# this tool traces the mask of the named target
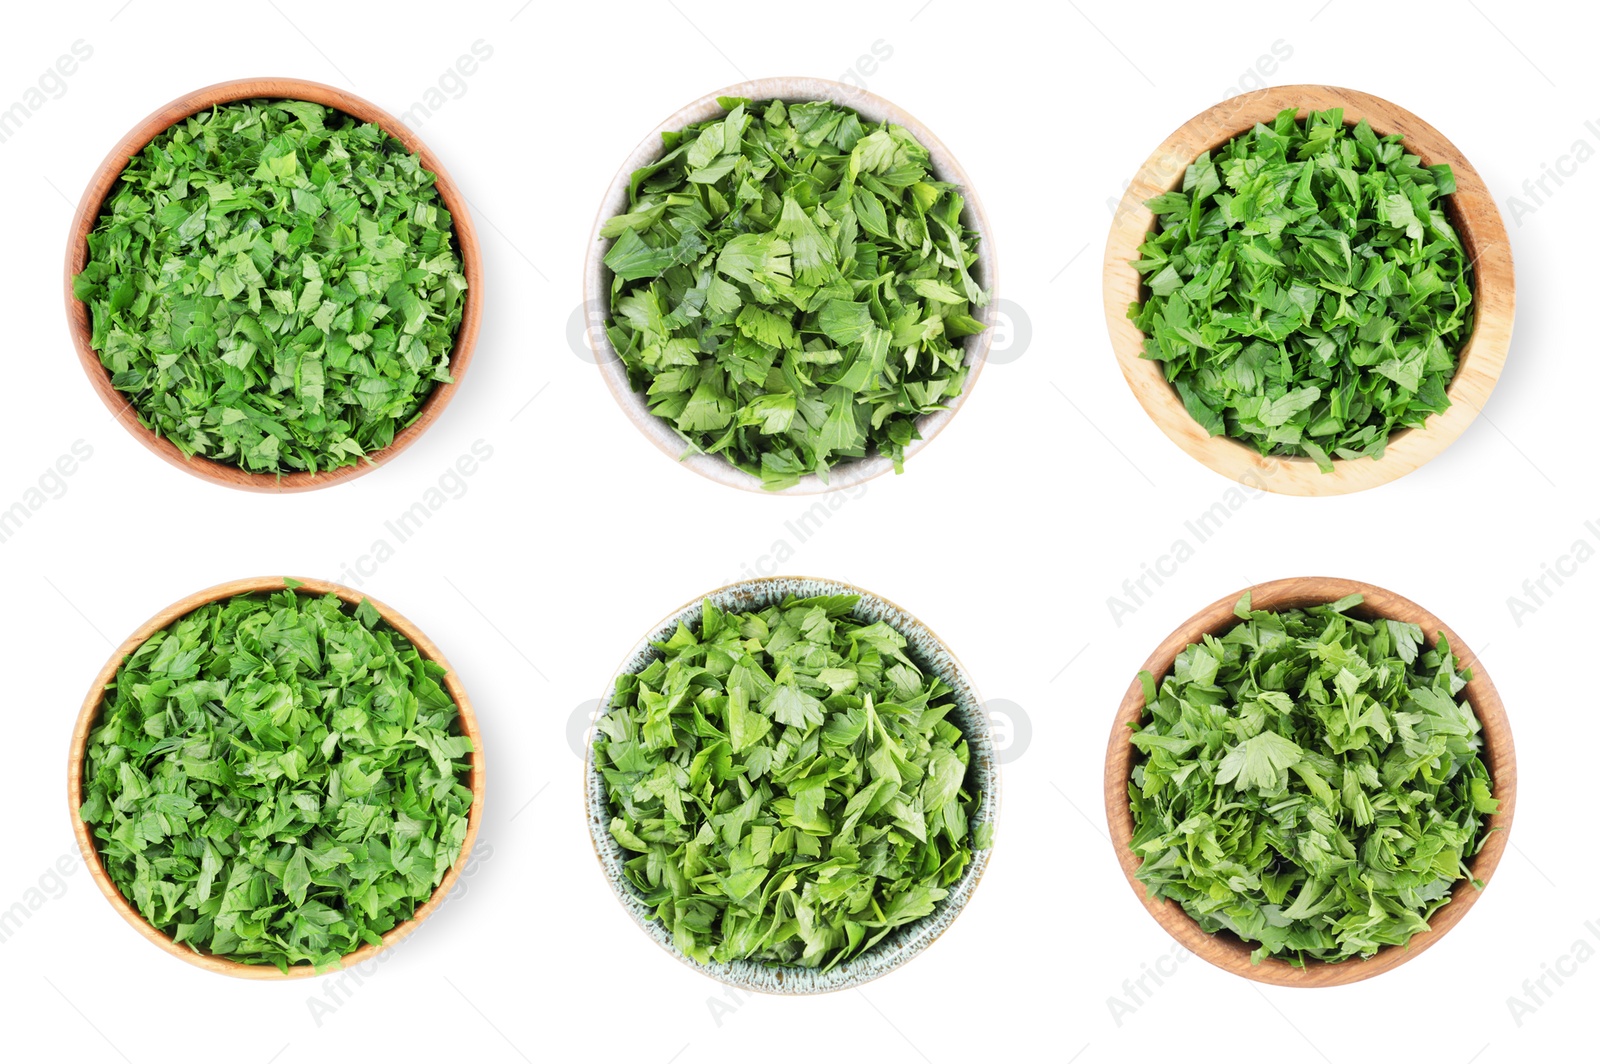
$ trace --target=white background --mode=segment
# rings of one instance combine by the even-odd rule
[[[12,504],[80,438],[94,454],[0,551],[5,578],[6,770],[1,775],[0,910],[22,902],[30,917],[0,947],[5,1057],[139,1061],[222,1053],[244,1062],[371,1058],[697,1060],[849,1054],[852,1059],[1112,1061],[1149,1053],[1204,1062],[1263,1056],[1330,1061],[1591,1059],[1600,963],[1563,961],[1579,938],[1600,949],[1594,814],[1594,619],[1600,564],[1585,564],[1519,625],[1506,600],[1594,531],[1595,258],[1600,162],[1587,161],[1512,221],[1520,310],[1510,361],[1484,415],[1447,454],[1402,481],[1351,498],[1255,498],[1118,627],[1106,603],[1231,487],[1170,444],[1141,412],[1116,369],[1101,316],[1099,262],[1114,199],[1135,167],[1176,126],[1236,88],[1276,42],[1293,54],[1247,84],[1346,84],[1394,100],[1435,124],[1473,160],[1501,205],[1582,139],[1600,149],[1592,26],[1574,25],[1578,9],[1494,0],[1445,7],[1315,0],[1227,5],[927,3],[778,5],[699,0],[655,4],[267,3],[185,6],[103,0],[9,9],[0,42],[0,109],[81,39],[94,54],[0,149],[6,417],[0,420],[0,509]],[[566,337],[593,213],[618,163],[663,114],[747,75],[842,75],[878,41],[893,53],[861,81],[924,120],[962,160],[993,221],[1003,296],[1026,310],[1032,342],[985,370],[967,407],[903,476],[874,481],[804,544],[785,530],[811,503],[735,492],[674,467],[633,429]],[[795,551],[786,571],[850,580],[903,603],[948,640],[988,696],[1025,707],[1032,744],[1007,765],[995,860],[965,914],[927,954],[866,989],[806,1000],[731,997],[648,942],[609,895],[586,836],[569,720],[658,616],[752,566],[781,539]],[[159,462],[111,419],[82,376],[65,328],[59,267],[73,205],[108,147],[147,112],[190,89],[241,75],[289,74],[344,86],[396,113],[410,107],[480,38],[494,53],[420,129],[473,202],[485,254],[485,323],[465,386],[438,425],[396,462],[349,485],[298,496],[250,496],[210,485]],[[494,454],[430,523],[360,586],[417,621],[455,662],[481,716],[491,781],[478,865],[460,894],[362,984],[232,981],[162,955],[127,928],[95,890],[73,850],[63,786],[68,733],[85,688],[116,642],[170,600],[231,577],[285,573],[337,578],[478,439]],[[1190,959],[1150,997],[1132,1003],[1121,986],[1174,948],[1129,892],[1105,838],[1099,785],[1110,716],[1148,650],[1200,605],[1258,580],[1301,574],[1349,575],[1390,587],[1432,608],[1478,650],[1505,698],[1517,738],[1522,791],[1512,845],[1482,903],[1433,950],[1388,975],[1341,990],[1264,989]],[[1518,1023],[1507,1000],[1558,960],[1572,975]]]

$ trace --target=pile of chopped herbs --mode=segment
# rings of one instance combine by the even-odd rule
[[[90,306],[93,349],[144,424],[183,451],[259,473],[312,472],[349,465],[386,446],[413,420],[437,382],[450,382],[449,364],[467,287],[451,232],[451,219],[421,161],[381,128],[318,104],[291,100],[257,100],[221,105],[182,120],[159,135],[130,160],[88,240],[89,262],[73,283],[75,295]]]
[[[1486,836],[1481,819],[1499,809],[1481,753],[1480,725],[1469,703],[1456,698],[1468,680],[1442,634],[1431,649],[1417,624],[1352,616],[1360,594],[1309,609],[1251,610],[1248,592],[1236,607],[1240,623],[1182,651],[1158,689],[1150,673],[1141,673],[1147,705],[1131,741],[1145,757],[1134,768],[1129,790],[1135,827],[1130,847],[1143,861],[1137,873],[1151,897],[1178,901],[1206,932],[1230,931],[1257,945],[1251,958],[1277,957],[1295,965],[1368,956],[1428,929],[1428,917],[1445,903]]]
[[[1159,361],[1190,415],[1211,435],[1227,434],[1269,455],[1310,457],[1327,473],[1334,458],[1382,457],[1392,433],[1448,409],[1447,389],[1472,326],[1472,275],[1467,252],[1445,214],[1443,198],[1456,189],[1449,165],[1423,166],[1395,134],[1379,138],[1364,120],[1348,127],[1336,107],[1296,120],[1293,108],[1197,159],[1186,171],[1181,188],[1147,201],[1158,221],[1133,264],[1145,279],[1149,299],[1131,306],[1128,315],[1146,335],[1144,357]]]
[[[616,239],[603,260],[612,273],[608,335],[636,391],[646,391],[651,410],[674,427],[693,453],[718,454],[774,491],[849,459],[873,453],[888,456],[901,472],[905,447],[918,438],[917,417],[945,408],[967,382],[963,338],[986,328],[973,314],[989,300],[970,274],[977,236],[960,221],[965,201],[956,186],[932,178],[928,151],[902,126],[864,121],[853,111],[826,101],[794,103],[723,98],[727,116],[663,134],[665,154],[631,175],[629,211],[607,220],[600,235]]]
[[[457,731],[457,707],[438,681],[445,673],[381,620],[368,601],[349,609],[335,595],[302,595],[291,590],[241,595],[203,606],[152,636],[127,658],[109,686],[87,746],[81,811],[113,884],[150,924],[195,950],[249,964],[330,965],[405,921],[429,898],[461,851],[473,794],[461,781],[473,743]]]
[[[766,964],[828,968],[868,950],[893,929],[928,916],[989,838],[989,825],[976,819],[980,797],[967,782],[969,748],[958,727],[945,719],[953,707],[950,686],[922,671],[905,653],[906,639],[883,621],[867,624],[852,615],[858,595],[793,598],[753,613],[725,613],[707,600],[698,626],[681,624],[644,671],[619,678],[609,712],[596,723],[595,762],[603,776],[613,838],[627,852],[626,876],[685,955],[702,962],[744,959]]]

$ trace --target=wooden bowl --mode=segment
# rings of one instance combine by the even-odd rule
[[[634,922],[661,947],[689,967],[733,987],[778,995],[819,994],[858,986],[896,969],[926,949],[962,912],[987,867],[992,848],[975,850],[969,866],[928,916],[898,928],[868,950],[826,971],[742,961],[702,964],[676,949],[670,932],[653,915],[626,876],[623,864],[628,857],[609,833],[610,813],[603,778],[595,762],[595,729],[590,729],[585,751],[584,772],[585,805],[591,840],[610,888]],[[635,646],[609,682],[601,701],[601,716],[609,712],[617,678],[639,671],[661,655],[654,645],[670,638],[680,623],[697,626],[707,597],[723,611],[740,612],[763,609],[793,594],[799,597],[851,594],[861,596],[853,615],[869,622],[883,621],[907,638],[906,654],[924,671],[940,677],[953,689],[954,707],[946,718],[960,728],[969,746],[969,775],[975,782],[979,798],[977,820],[993,825],[999,810],[999,762],[985,705],[966,670],[934,632],[903,608],[866,590],[839,581],[802,577],[762,577],[735,583],[699,596],[662,619]]]
[[[970,272],[980,288],[991,292],[990,304],[974,310],[974,317],[992,327],[964,339],[969,372],[961,393],[948,401],[947,408],[918,418],[917,425],[921,437],[905,447],[907,462],[945,427],[970,394],[985,363],[992,340],[997,284],[997,272],[991,227],[974,187],[955,157],[923,123],[889,101],[867,91],[835,81],[810,77],[775,77],[748,81],[718,90],[688,104],[658,123],[622,163],[597,212],[584,267],[584,308],[598,367],[611,393],[630,421],[669,459],[719,483],[768,495],[814,495],[856,485],[893,470],[893,460],[877,454],[842,461],[830,469],[827,483],[815,474],[804,475],[796,485],[770,492],[763,489],[761,479],[736,468],[719,455],[693,454],[683,458],[687,445],[670,424],[652,412],[644,395],[631,389],[627,372],[600,323],[609,318],[612,275],[603,260],[613,241],[601,239],[600,229],[608,219],[628,209],[630,174],[664,154],[661,134],[726,114],[718,97],[743,97],[758,101],[780,99],[789,103],[824,99],[856,111],[865,119],[902,125],[930,152],[930,170],[939,179],[960,186],[965,203],[961,221],[977,234],[978,258]]]
[[[223,957],[194,951],[148,923],[109,879],[90,829],[78,815],[83,801],[83,766],[90,731],[98,721],[104,691],[128,656],[153,634],[208,603],[251,592],[275,592],[285,589],[284,578],[263,576],[230,581],[186,596],[147,620],[121,644],[95,677],[80,709],[69,750],[67,798],[74,835],[94,882],[119,915],[145,938],[165,952],[204,969],[236,977],[267,980],[305,978],[328,973],[333,968],[304,964],[291,966],[286,973],[269,964],[245,964]],[[430,897],[412,916],[382,936],[382,945],[366,945],[340,959],[338,969],[349,968],[366,961],[410,935],[448,896],[473,847],[482,818],[485,795],[485,765],[482,741],[474,713],[460,679],[437,646],[412,623],[389,606],[339,584],[308,578],[298,578],[301,593],[316,596],[332,593],[353,607],[366,598],[385,622],[411,642],[423,657],[447,669],[441,683],[458,707],[460,732],[471,738],[474,750],[470,756],[472,801],[460,854]]]
[[[65,258],[64,287],[69,330],[81,364],[97,394],[121,424],[149,449],[172,465],[214,483],[249,491],[294,492],[313,490],[356,478],[378,467],[412,444],[442,414],[469,366],[482,313],[482,264],[478,241],[465,198],[436,155],[404,124],[370,102],[333,86],[292,78],[248,78],[216,84],[190,92],[150,113],[120,140],[96,170],[81,199],[72,224]],[[172,124],[216,105],[259,98],[303,100],[329,106],[365,122],[376,124],[421,158],[422,165],[435,175],[439,196],[449,213],[468,288],[450,360],[452,383],[437,383],[411,422],[396,433],[394,441],[353,464],[322,472],[255,473],[229,463],[184,454],[175,445],[143,424],[129,400],[112,386],[110,376],[91,344],[92,329],[87,305],[74,298],[72,281],[88,262],[87,236],[97,224],[103,205],[130,159]]]
[[[1449,901],[1429,918],[1430,930],[1414,935],[1404,946],[1382,946],[1373,957],[1332,963],[1309,961],[1304,969],[1272,956],[1252,965],[1251,946],[1229,931],[1208,934],[1174,901],[1150,899],[1135,873],[1142,862],[1129,847],[1135,825],[1129,804],[1129,787],[1137,749],[1130,742],[1131,727],[1143,718],[1145,701],[1141,683],[1135,677],[1119,706],[1108,745],[1104,785],[1107,819],[1116,856],[1135,894],[1161,926],[1184,947],[1219,968],[1258,982],[1295,987],[1327,987],[1359,982],[1400,966],[1435,943],[1461,920],[1483,892],[1459,880]],[[1377,586],[1342,578],[1306,577],[1276,580],[1251,587],[1252,608],[1278,610],[1324,604],[1359,591],[1365,599],[1351,614],[1365,618],[1382,617],[1419,624],[1430,647],[1442,631],[1463,669],[1470,667],[1474,674],[1464,690],[1482,726],[1483,754],[1501,810],[1485,820],[1485,840],[1479,852],[1466,860],[1473,877],[1487,886],[1508,842],[1515,807],[1517,784],[1514,744],[1504,706],[1485,669],[1464,641],[1438,618],[1406,598]],[[1206,606],[1163,640],[1142,667],[1160,681],[1171,673],[1176,655],[1207,633],[1220,634],[1240,621],[1232,610],[1243,592],[1234,592]]]
[[[1515,299],[1511,248],[1501,217],[1481,177],[1454,145],[1428,123],[1389,101],[1353,90],[1323,85],[1293,85],[1260,90],[1227,99],[1180,126],[1143,164],[1128,187],[1115,214],[1105,250],[1103,291],[1106,322],[1121,371],[1145,412],[1167,436],[1200,462],[1233,480],[1288,495],[1336,495],[1375,487],[1409,473],[1439,454],[1460,436],[1486,403],[1503,368],[1511,338]],[[1142,358],[1144,335],[1126,315],[1128,306],[1146,296],[1143,280],[1131,264],[1156,222],[1145,201],[1180,187],[1186,167],[1198,157],[1292,106],[1303,119],[1308,109],[1342,108],[1349,125],[1364,117],[1378,135],[1401,134],[1407,150],[1427,164],[1448,163],[1454,172],[1458,190],[1445,200],[1445,209],[1473,264],[1474,318],[1472,332],[1458,354],[1458,369],[1446,391],[1452,403],[1444,413],[1430,416],[1423,426],[1393,431],[1383,459],[1334,459],[1334,472],[1323,474],[1309,458],[1262,456],[1252,445],[1224,436],[1211,437],[1187,412],[1158,361]]]

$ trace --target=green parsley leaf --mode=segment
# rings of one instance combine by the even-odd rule
[[[473,742],[458,731],[458,709],[440,682],[445,672],[378,617],[368,601],[351,610],[336,596],[285,591],[245,594],[203,606],[147,639],[122,664],[106,692],[85,753],[82,818],[91,830],[110,880],[151,925],[192,949],[249,964],[328,966],[404,922],[429,898],[461,852],[473,794],[462,781]]]
[[[1143,860],[1137,874],[1151,897],[1175,900],[1208,933],[1226,929],[1255,944],[1254,960],[1273,955],[1294,965],[1372,956],[1383,945],[1403,945],[1452,894],[1487,835],[1481,818],[1498,810],[1481,752],[1480,725],[1469,703],[1456,700],[1468,679],[1443,637],[1427,648],[1418,626],[1384,619],[1366,621],[1350,613],[1362,600],[1354,595],[1326,605],[1281,611],[1251,610],[1248,595],[1235,608],[1241,620],[1224,633],[1185,647],[1161,682],[1141,672],[1147,707],[1129,739],[1140,753],[1128,788],[1135,827],[1130,848]]]
[[[1133,264],[1144,277],[1150,296],[1127,313],[1145,335],[1145,357],[1159,361],[1190,415],[1212,436],[1226,434],[1270,455],[1311,457],[1327,473],[1336,458],[1382,457],[1392,433],[1448,409],[1447,389],[1472,326],[1472,271],[1465,249],[1446,215],[1444,198],[1456,187],[1448,165],[1423,166],[1396,135],[1378,138],[1364,120],[1349,127],[1336,107],[1296,120],[1293,108],[1199,157],[1187,170],[1181,188],[1147,201],[1158,221]]]
[[[858,596],[793,598],[759,611],[728,615],[707,600],[698,626],[680,626],[648,668],[619,678],[609,712],[597,722],[594,754],[605,788],[612,837],[628,853],[626,876],[683,953],[701,962],[746,959],[767,964],[828,968],[868,950],[894,928],[928,916],[990,837],[976,819],[979,796],[968,782],[969,748],[959,728],[947,720],[952,690],[939,678],[926,676],[905,653],[906,638],[884,623],[865,624],[853,615]]]
[[[961,339],[984,328],[972,315],[990,299],[971,277],[977,237],[959,220],[965,203],[957,187],[931,177],[928,150],[901,126],[862,121],[854,111],[825,101],[796,103],[726,99],[727,115],[663,135],[667,154],[632,175],[629,209],[605,222],[600,235],[614,241],[603,260],[612,273],[608,334],[635,390],[647,393],[651,410],[671,424],[693,452],[718,454],[774,491],[868,453],[887,455],[901,472],[905,446],[918,437],[916,419],[946,407],[968,378]]]
[[[227,103],[182,120],[157,136],[129,161],[88,239],[89,261],[74,281],[74,295],[90,306],[93,349],[144,424],[183,451],[259,473],[324,470],[350,465],[389,444],[412,421],[437,382],[450,382],[449,364],[467,285],[447,211],[421,162],[383,129],[320,105],[290,99]]]

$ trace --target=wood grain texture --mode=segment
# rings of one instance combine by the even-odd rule
[[[1130,726],[1142,718],[1145,704],[1142,688],[1135,676],[1119,708],[1108,741],[1104,787],[1107,819],[1115,854],[1133,890],[1147,910],[1180,944],[1215,966],[1257,982],[1296,987],[1325,987],[1354,983],[1391,970],[1419,955],[1456,925],[1484,893],[1467,882],[1458,882],[1450,900],[1429,918],[1430,930],[1413,936],[1405,946],[1384,946],[1371,958],[1332,963],[1311,962],[1303,969],[1271,957],[1254,966],[1250,960],[1251,947],[1230,932],[1207,933],[1175,902],[1150,899],[1135,874],[1141,862],[1129,847],[1134,827],[1128,792],[1136,751],[1130,740]],[[1483,666],[1460,636],[1427,610],[1400,595],[1377,586],[1343,578],[1305,577],[1271,581],[1251,587],[1252,608],[1277,610],[1323,604],[1359,591],[1365,602],[1351,613],[1365,617],[1383,617],[1419,624],[1430,647],[1442,631],[1463,666],[1474,672],[1464,691],[1482,725],[1483,754],[1501,810],[1486,820],[1487,837],[1480,851],[1467,861],[1473,877],[1488,885],[1508,842],[1516,802],[1517,780],[1514,745],[1504,705]],[[1207,633],[1219,634],[1239,622],[1233,611],[1242,591],[1223,596],[1194,615],[1162,641],[1142,667],[1159,680],[1170,674],[1177,653]]]
[[[595,218],[584,267],[584,314],[595,359],[609,390],[629,420],[670,460],[716,482],[766,495],[809,495],[844,489],[892,471],[892,459],[874,454],[844,461],[830,469],[826,483],[814,473],[803,476],[797,484],[775,491],[765,491],[760,478],[738,469],[718,455],[696,454],[683,458],[686,446],[674,427],[651,411],[645,396],[631,389],[626,369],[599,323],[609,317],[611,273],[603,261],[612,241],[600,238],[601,226],[613,216],[628,209],[628,190],[632,171],[658,159],[664,150],[660,134],[725,114],[718,97],[743,97],[758,101],[780,99],[788,103],[823,99],[855,110],[865,119],[902,125],[930,152],[930,168],[936,178],[959,186],[965,203],[961,221],[976,233],[978,258],[970,272],[979,287],[991,293],[987,307],[974,308],[974,317],[991,327],[964,339],[968,374],[961,393],[949,400],[947,408],[917,419],[920,438],[905,446],[906,462],[923,449],[949,422],[970,395],[985,364],[992,341],[998,286],[992,229],[976,190],[953,154],[923,123],[885,98],[844,83],[813,77],[773,77],[744,82],[715,91],[682,107],[659,123],[621,164]]]
[[[443,413],[469,367],[482,314],[482,262],[478,239],[465,198],[436,155],[405,124],[366,100],[332,86],[291,78],[250,78],[220,83],[190,92],[152,112],[121,139],[95,171],[79,203],[70,231],[65,261],[64,290],[69,330],[80,361],[96,393],[119,422],[147,448],[174,466],[211,482],[248,491],[283,493],[312,490],[351,480],[377,468],[411,445]],[[393,442],[354,464],[323,472],[253,473],[231,464],[184,455],[176,446],[141,423],[128,398],[115,389],[91,342],[92,329],[87,305],[73,296],[73,279],[88,262],[87,237],[97,223],[104,202],[131,157],[172,124],[215,105],[250,99],[296,99],[322,104],[381,127],[419,157],[424,167],[435,175],[440,197],[450,214],[468,288],[449,364],[454,383],[437,384],[424,400],[414,421],[396,433]]]
[[[99,718],[103,692],[126,658],[154,633],[208,603],[251,592],[283,591],[285,578],[264,576],[235,580],[191,594],[160,611],[144,623],[119,646],[94,679],[80,709],[69,750],[67,798],[74,835],[94,882],[113,907],[141,936],[169,954],[207,970],[241,978],[269,980],[313,977],[336,969],[297,964],[284,973],[274,966],[245,964],[180,945],[145,920],[109,879],[89,827],[80,819],[79,810],[83,802],[83,766],[89,734]],[[408,936],[439,907],[452,888],[473,847],[481,823],[485,798],[485,762],[480,731],[463,684],[438,647],[405,617],[383,603],[341,585],[311,578],[295,578],[301,582],[300,593],[318,596],[331,593],[353,606],[367,598],[386,623],[407,638],[423,657],[447,669],[442,684],[458,708],[461,733],[472,739],[470,788],[473,796],[461,852],[431,896],[411,917],[382,936],[382,945],[368,945],[342,958],[337,968],[347,968],[364,962]]]
[[[1103,261],[1104,310],[1112,345],[1125,378],[1145,412],[1167,436],[1197,460],[1234,481],[1289,495],[1335,495],[1367,489],[1397,479],[1431,460],[1457,439],[1483,408],[1500,375],[1510,346],[1515,304],[1512,252],[1500,214],[1481,177],[1454,145],[1429,124],[1392,102],[1357,91],[1322,85],[1293,85],[1266,89],[1233,97],[1196,116],[1173,133],[1138,170],[1119,204],[1109,234]],[[1458,183],[1445,208],[1473,263],[1475,310],[1473,332],[1459,354],[1457,372],[1447,391],[1452,404],[1444,413],[1429,417],[1422,427],[1396,430],[1382,459],[1334,459],[1334,472],[1323,474],[1310,459],[1262,456],[1254,447],[1225,436],[1210,437],[1187,412],[1157,361],[1142,358],[1144,336],[1126,315],[1129,304],[1145,298],[1142,279],[1131,263],[1156,220],[1144,201],[1180,187],[1185,168],[1203,152],[1214,149],[1287,108],[1322,110],[1342,106],[1347,124],[1365,118],[1378,135],[1401,134],[1407,150],[1427,164],[1448,163]]]

